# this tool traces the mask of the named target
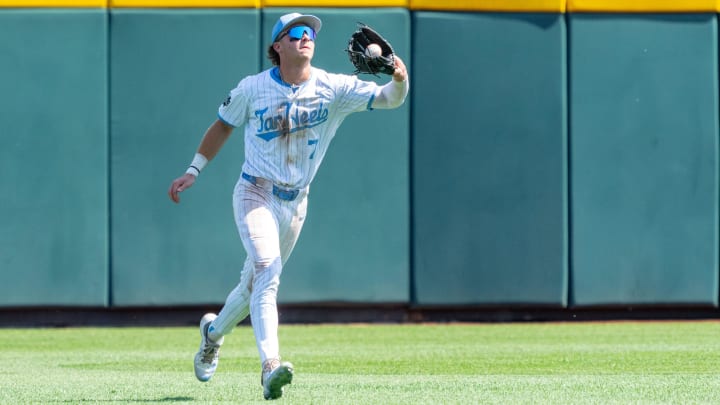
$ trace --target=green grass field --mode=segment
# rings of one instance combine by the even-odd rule
[[[294,382],[277,402],[299,404],[681,404],[720,403],[720,322],[661,322],[383,325],[281,325],[280,336],[284,358],[294,363],[296,370]],[[242,325],[226,338],[217,375],[208,383],[196,382],[192,369],[192,359],[200,339],[196,328],[106,328],[0,329],[0,404],[161,403],[263,403],[258,360],[251,328]]]

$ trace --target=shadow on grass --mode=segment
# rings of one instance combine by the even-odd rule
[[[178,402],[191,402],[196,399],[192,397],[182,396],[179,397],[167,397],[159,399],[133,399],[119,400],[115,399],[97,400],[84,399],[83,401],[89,401],[98,403],[107,402],[115,402],[138,403],[155,403]],[[66,400],[62,401],[57,402],[70,403],[76,403],[76,400]]]

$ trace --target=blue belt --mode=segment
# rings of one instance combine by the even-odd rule
[[[300,191],[299,189],[287,189],[281,188],[273,184],[272,187],[272,191],[273,195],[274,195],[282,200],[288,201],[292,201],[296,199]],[[257,186],[262,186],[258,182],[258,178],[250,175],[244,172],[241,173],[242,178]]]

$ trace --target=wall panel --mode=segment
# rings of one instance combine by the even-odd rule
[[[561,14],[461,14],[419,12],[414,14],[414,52],[415,62],[413,132],[414,272],[417,304],[536,304],[562,306],[567,302],[566,198],[565,24]],[[447,38],[453,38],[453,46],[447,46]]]
[[[715,14],[661,15],[570,15],[571,158],[572,176],[572,304],[577,305],[678,304],[718,304],[718,280],[717,239],[718,181],[717,23]]]
[[[232,208],[232,189],[239,176],[243,159],[242,132],[234,133],[218,156],[208,166],[192,188],[183,193],[180,205],[173,204],[166,194],[171,181],[185,172],[206,129],[217,117],[217,107],[242,77],[257,71],[259,64],[259,10],[145,10],[124,9],[111,11],[111,104],[112,288],[112,301],[115,306],[220,303],[238,281],[245,254],[234,224]]]
[[[0,10],[0,50],[2,69],[0,78],[0,187],[4,191],[0,201],[0,306],[66,305],[81,306],[103,306],[107,304],[108,229],[107,224],[107,16],[103,10],[7,10]]]

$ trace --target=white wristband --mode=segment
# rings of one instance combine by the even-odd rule
[[[195,168],[195,167],[191,166],[186,170],[186,174],[190,174],[196,177],[198,177],[200,172]]]
[[[186,173],[191,174],[197,177],[208,162],[208,159],[200,153],[196,153],[190,165],[186,171]]]

